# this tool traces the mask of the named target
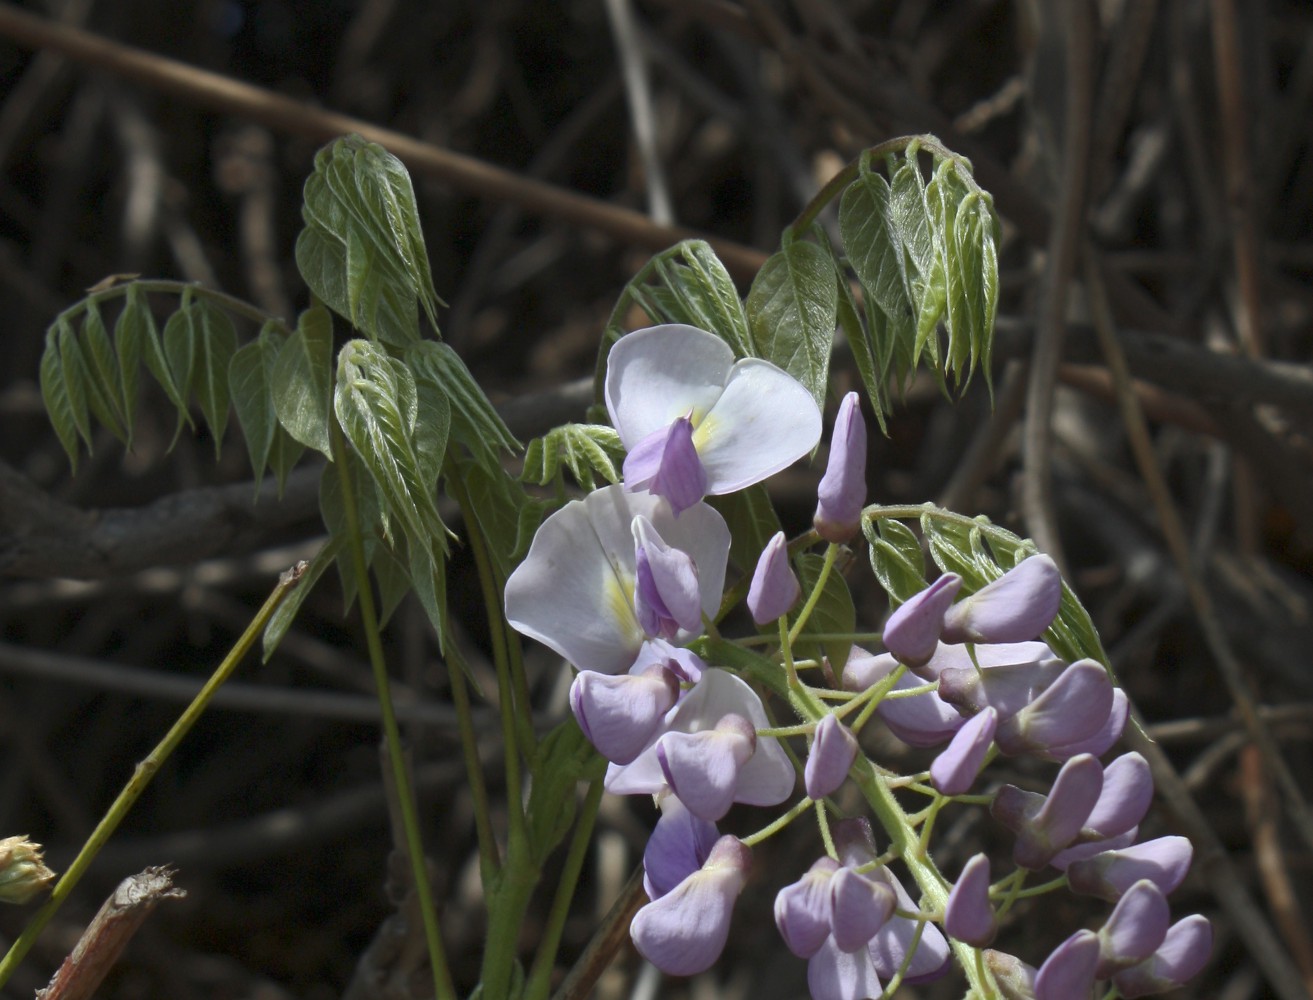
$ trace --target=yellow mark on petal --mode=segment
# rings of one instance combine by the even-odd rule
[[[627,633],[640,644],[644,636],[638,623],[633,603],[634,581],[626,576],[606,573],[603,582],[603,606],[608,617],[618,625],[622,631]]]
[[[709,413],[700,419],[693,418],[694,430],[692,437],[692,442],[696,451],[701,452],[706,444],[715,435],[718,420]]]

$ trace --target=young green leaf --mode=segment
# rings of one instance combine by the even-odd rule
[[[315,306],[301,314],[296,328],[279,350],[272,374],[272,390],[275,409],[279,422],[293,439],[331,458],[329,430],[332,374],[332,323],[329,314],[321,307]]]
[[[870,546],[870,559],[873,572],[894,605],[901,604],[926,586],[924,560],[918,538],[906,525],[894,519],[882,518],[878,519],[863,519],[863,530]]]
[[[819,405],[824,405],[830,356],[837,323],[838,296],[834,270],[829,253],[816,244],[802,240],[795,240],[769,258],[755,278],[746,301],[746,309],[754,341],[764,358],[771,361],[799,380],[809,389]]]
[[[128,302],[119,314],[114,327],[113,342],[116,355],[119,378],[119,400],[127,434],[126,447],[130,450],[132,446],[134,428],[140,397],[140,369],[145,349],[146,332],[142,322],[139,308],[133,309],[133,301],[130,296]]]
[[[87,385],[89,405],[100,421],[121,441],[126,443],[128,433],[125,425],[117,359],[98,308],[94,302],[88,302],[78,343],[82,351],[88,377]]]
[[[282,340],[267,323],[256,339],[236,351],[229,364],[229,388],[235,411],[245,439],[258,494],[278,423],[273,398],[273,371]]]
[[[75,330],[66,320],[61,319],[57,324],[57,337],[60,360],[60,369],[73,423],[88,448],[89,454],[92,447],[89,409],[88,404],[88,378],[85,362],[80,351]]]
[[[191,420],[187,404],[187,386],[178,384],[170,367],[148,300],[138,284],[134,283],[128,286],[126,305],[116,327],[132,327],[139,332],[144,360],[148,370],[162,388],[179,415],[178,430],[184,420],[190,425]]]
[[[613,484],[621,480],[615,461],[622,459],[624,450],[617,431],[607,425],[570,423],[553,429],[544,436],[529,442],[520,481],[545,485],[555,480],[563,463],[579,485],[589,491],[596,489],[596,475]]]
[[[189,307],[194,316],[192,328],[197,339],[195,351],[196,363],[195,388],[203,415],[214,439],[216,460],[220,455],[223,436],[227,426],[230,404],[229,367],[237,346],[237,337],[232,323],[227,313],[208,299],[200,298]]]
[[[501,451],[513,454],[520,450],[520,446],[456,352],[443,342],[424,340],[409,345],[403,358],[419,383],[429,382],[443,390],[450,405],[451,415],[450,435],[458,442],[470,450],[486,468],[499,467]]]
[[[69,459],[72,469],[76,472],[79,450],[77,424],[72,401],[66,384],[59,344],[59,327],[53,326],[47,330],[44,349],[40,363],[39,374],[40,387],[44,405],[52,425]]]

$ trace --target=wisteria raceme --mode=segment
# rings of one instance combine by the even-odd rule
[[[1086,1000],[1115,986],[1126,998],[1164,992],[1200,971],[1212,944],[1207,920],[1190,916],[1171,926],[1166,896],[1184,880],[1192,852],[1183,837],[1136,842],[1154,794],[1148,763],[1134,752],[1101,764],[1127,724],[1129,701],[1097,659],[1063,660],[1064,630],[1047,631],[1062,610],[1063,585],[1052,559],[1032,554],[971,594],[956,573],[945,572],[887,617],[881,653],[853,645],[841,671],[824,659],[793,662],[785,650],[820,606],[825,574],[844,564],[836,556],[860,528],[865,492],[865,428],[852,393],[841,404],[813,524],[830,546],[816,595],[803,594],[783,531],[766,541],[751,575],[730,588],[761,630],[721,663],[733,610],[725,589],[731,538],[727,523],[701,498],[747,486],[802,457],[819,438],[819,413],[808,391],[773,364],[735,358],[723,340],[691,327],[669,324],[624,336],[611,350],[606,381],[606,405],[626,447],[625,482],[568,503],[544,521],[505,590],[507,618],[513,626],[556,651],[578,670],[568,700],[581,731],[609,763],[604,785],[611,793],[652,797],[661,811],[644,853],[646,903],[630,932],[638,951],[665,973],[690,976],[709,969],[724,948],[755,844],[800,817],[817,812],[826,853],[775,894],[774,919],[788,950],[805,961],[812,1000],[859,1000],[947,974],[956,947],[968,980],[987,973],[1004,1000]],[[1101,927],[1076,931],[1049,955],[1016,956],[987,948],[1000,933],[1000,915],[1031,877],[1111,904]],[[951,884],[907,851],[935,847],[929,833],[938,812],[984,803],[1012,837],[1012,868],[990,883],[1004,859],[974,854]],[[899,777],[864,754],[870,728],[916,749],[937,749],[927,771]],[[1044,792],[986,782],[981,771],[999,755],[1031,759],[1048,776]],[[886,784],[879,810],[889,850],[879,853],[871,824],[842,792],[850,775],[872,806],[871,782]],[[780,807],[796,798],[787,815],[743,839],[718,828],[739,823],[737,806]],[[803,725],[777,729],[760,692],[785,687]],[[809,740],[804,762],[793,762],[781,739],[802,734]],[[913,794],[932,797],[914,821],[903,809]]]

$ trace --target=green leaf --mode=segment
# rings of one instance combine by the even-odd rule
[[[303,217],[306,224],[296,243],[296,258],[299,270],[315,295],[371,338],[402,347],[419,339],[418,310],[421,306],[436,329],[436,298],[410,179],[403,165],[382,147],[351,134],[325,147],[315,156],[315,170],[304,186]]]
[[[531,850],[535,865],[543,864],[573,826],[576,807],[576,783],[601,780],[606,771],[606,762],[592,747],[573,718],[568,718],[546,735],[538,747],[531,765],[532,782],[526,809],[526,816]]]
[[[370,567],[378,584],[379,600],[379,627],[385,626],[401,602],[412,590],[411,580],[405,564],[392,550],[390,546],[381,541],[376,545]]]
[[[924,560],[918,537],[907,526],[896,519],[863,519],[863,530],[870,546],[870,560],[874,574],[895,605],[900,604],[926,587]]]
[[[117,359],[98,308],[94,302],[89,302],[84,315],[79,343],[86,364],[88,399],[91,408],[101,422],[121,441],[127,443],[127,433],[122,409],[120,384]]]
[[[63,383],[74,425],[91,453],[92,444],[88,400],[88,378],[85,362],[80,351],[75,330],[67,321],[61,319],[57,325],[57,337]]]
[[[678,263],[674,255],[662,256],[657,269],[683,314],[681,321],[718,335],[733,348],[737,357],[756,356],[751,332],[743,305],[733,280],[710,245],[702,240],[686,240],[673,248],[685,263]]]
[[[267,323],[257,338],[234,353],[229,365],[229,388],[235,411],[245,439],[258,493],[278,424],[272,392],[274,366],[283,341]]]
[[[421,478],[435,489],[442,470],[446,453],[451,422],[451,407],[445,394],[438,384],[426,379],[414,381],[416,396],[416,415],[413,427],[414,445]]]
[[[72,401],[66,384],[59,344],[59,327],[53,326],[47,330],[39,371],[40,388],[44,404],[51,423],[69,459],[72,468],[76,473],[78,453],[78,429]]]
[[[553,429],[543,436],[530,442],[526,451],[521,481],[545,485],[557,478],[563,463],[582,488],[591,491],[597,488],[595,474],[613,484],[620,482],[620,475],[615,462],[623,458],[624,450],[617,431],[607,425],[570,423]]]
[[[268,457],[268,463],[276,478],[278,494],[281,499],[288,475],[306,450],[305,446],[293,439],[280,424],[276,423]]]
[[[230,404],[229,367],[237,346],[237,337],[231,320],[225,311],[207,299],[201,298],[190,306],[194,315],[193,330],[197,339],[195,355],[196,359],[195,387],[201,409],[214,440],[216,460],[221,452],[222,440],[227,426]]]
[[[345,459],[353,492],[354,507],[357,515],[366,562],[372,562],[380,545],[386,544],[382,537],[385,518],[376,489],[368,471],[354,453],[348,452]],[[319,503],[321,517],[331,536],[341,538],[348,552],[351,545],[353,527],[347,515],[347,509],[342,492],[341,473],[336,463],[329,463],[320,476]],[[342,591],[344,612],[349,612],[357,597],[357,581],[353,559],[338,563],[338,573]]]
[[[157,330],[154,317],[144,292],[135,283],[128,288],[125,310],[118,325],[132,325],[140,331],[143,354],[146,366],[178,413],[178,431],[184,421],[191,423],[187,402],[187,385],[178,385],[164,352],[161,338]]]
[[[417,549],[436,545],[445,555],[447,530],[436,508],[435,483],[427,478],[416,445],[418,402],[414,378],[409,369],[370,341],[352,340],[339,352],[337,384],[334,399],[335,412],[345,434],[372,477],[390,515],[401,522],[412,547],[412,572]]]
[[[458,477],[468,497],[472,512],[486,541],[498,575],[504,581],[516,567],[515,551],[519,533],[522,509],[529,499],[520,484],[500,467],[490,471],[471,457],[454,453],[454,475]]]
[[[911,298],[900,234],[892,222],[889,184],[880,176],[864,169],[842,195],[839,214],[840,233],[848,259],[862,285],[888,317],[911,318],[912,312]]]
[[[293,439],[331,458],[331,445],[329,431],[332,373],[332,325],[330,315],[321,307],[315,306],[300,315],[297,328],[287,339],[278,353],[272,375],[273,399],[279,422]]]
[[[428,381],[441,388],[450,404],[451,416],[450,434],[458,442],[470,450],[487,469],[499,464],[501,450],[514,455],[520,450],[520,446],[456,352],[448,344],[424,339],[407,348],[404,357],[419,384]]]
[[[753,572],[762,553],[770,539],[782,529],[765,484],[759,483],[729,494],[707,497],[706,501],[723,516],[731,532],[730,558],[741,574],[745,575]]]
[[[126,446],[130,450],[132,446],[133,434],[140,397],[140,369],[145,351],[147,334],[143,320],[140,301],[129,294],[127,303],[120,313],[115,323],[113,339],[119,376],[119,400],[127,434]]]
[[[331,537],[312,559],[297,585],[286,597],[271,617],[264,631],[262,646],[262,660],[267,663],[284,637],[306,599],[326,569],[336,561],[343,548],[343,540],[338,537]]]
[[[415,595],[439,638],[441,653],[447,626],[445,552],[437,550],[435,545],[427,544],[422,540],[410,539],[408,543],[409,560],[408,569]]]
[[[806,635],[820,633],[851,633],[855,630],[856,614],[850,591],[841,573],[833,568],[826,578],[820,597],[794,646],[794,657],[819,659],[822,653],[828,657],[836,676],[840,676],[852,647],[852,639],[832,639],[819,642],[806,640]],[[819,580],[824,558],[817,553],[802,553],[795,561],[805,601]]]
[[[834,269],[828,252],[817,245],[803,240],[796,240],[768,259],[754,280],[746,302],[746,308],[754,340],[763,357],[771,361],[802,382],[820,405],[824,405],[830,356],[837,322],[838,296]]]
[[[194,327],[196,316],[190,306],[190,302],[184,302],[183,306],[166,320],[162,339],[164,354],[169,372],[184,400],[191,391],[194,383],[196,367],[196,347],[197,339]]]

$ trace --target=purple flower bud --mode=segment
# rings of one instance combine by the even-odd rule
[[[901,662],[913,667],[926,663],[936,652],[945,614],[959,590],[962,582],[958,574],[944,573],[926,588],[914,595],[892,612],[885,626],[883,640],[888,650]]]
[[[1081,930],[1076,932],[1054,950],[1039,969],[1035,978],[1034,989],[1035,1000],[1084,1000],[1090,996],[1095,980],[1095,972],[1100,953],[1098,936],[1089,930]]]
[[[842,951],[830,936],[808,962],[808,987],[811,1000],[854,1000],[881,996],[883,988],[869,949],[863,948],[851,953]]]
[[[987,946],[994,938],[998,925],[993,906],[989,901],[990,869],[988,858],[983,854],[977,854],[966,863],[947,900],[944,917],[944,928],[948,935],[978,948]]]
[[[629,452],[622,467],[625,489],[630,492],[644,490],[667,499],[676,515],[702,500],[707,490],[707,475],[693,442],[693,426],[691,420],[686,416],[677,418],[667,427],[656,430],[649,434]]]
[[[891,917],[897,904],[894,890],[884,880],[857,873],[853,868],[843,867],[834,873],[830,883],[832,903],[831,928],[836,946],[842,951],[851,952],[865,948]]]
[[[634,536],[636,569],[634,603],[639,623],[646,635],[668,640],[675,637],[681,628],[693,632],[700,631],[702,603],[697,566],[689,553],[666,544],[649,519],[641,515],[634,518],[632,530]]]
[[[1002,786],[991,805],[991,814],[1018,836],[1012,857],[1019,866],[1032,870],[1043,868],[1055,855],[1074,841],[1097,801],[1102,787],[1103,773],[1097,758],[1082,754],[1063,765],[1048,796],[1027,792],[1010,785]]]
[[[785,536],[782,531],[776,533],[765,547],[756,566],[747,597],[747,605],[756,623],[762,625],[780,618],[792,608],[799,598],[801,590],[798,580],[790,566]]]
[[[895,736],[910,746],[923,748],[941,745],[963,726],[964,720],[956,710],[939,698],[934,691],[904,698],[882,700],[875,711]],[[846,690],[861,692],[882,680],[898,667],[898,661],[889,653],[874,655],[854,645],[844,669],[842,682]],[[906,671],[894,685],[894,692],[922,686],[926,683],[918,676]]]
[[[1009,755],[1018,755],[1084,739],[1098,732],[1107,721],[1113,706],[1113,688],[1106,670],[1095,661],[1086,659],[1072,664],[1031,703],[1000,723],[995,738],[1002,752]]]
[[[1109,750],[1121,736],[1129,716],[1129,699],[1122,689],[1114,687],[1112,706],[1110,713],[1102,728],[1092,736],[1066,744],[1054,745],[1034,751],[1041,758],[1058,761],[1062,761],[1081,753],[1088,753],[1094,756],[1101,756]]]
[[[1170,990],[1182,985],[1201,971],[1211,955],[1212,947],[1212,932],[1210,922],[1204,917],[1197,914],[1186,917],[1172,926],[1167,932],[1165,941],[1150,958],[1136,966],[1116,974],[1112,980],[1121,995],[1129,1000]]]
[[[1047,643],[1035,640],[1025,642],[976,645],[970,650],[963,644],[951,645],[941,642],[935,653],[924,666],[917,668],[918,674],[928,680],[938,679],[947,668],[962,668],[988,670],[995,668],[1052,661],[1060,662]]]
[[[650,900],[655,900],[666,894],[705,864],[718,838],[718,832],[714,824],[693,815],[675,795],[667,794],[661,798],[661,815],[647,843],[644,854],[644,886]]]
[[[1107,921],[1098,933],[1101,948],[1099,965],[1096,974],[1099,979],[1110,979],[1115,973],[1148,959],[1164,941],[1170,922],[1170,913],[1166,899],[1154,883],[1146,879],[1131,886],[1114,908]]]
[[[1062,591],[1061,575],[1052,559],[1045,555],[1035,555],[1024,560],[1008,572],[946,611],[943,621],[943,638],[945,642],[1008,643],[1035,639],[1050,625],[1058,613]]]
[[[818,503],[814,517],[814,525],[819,535],[828,542],[843,543],[852,538],[860,528],[860,514],[866,498],[866,483],[865,474],[867,443],[867,431],[856,392],[848,392],[841,402],[833,429],[827,469],[818,486]]]
[[[637,675],[608,675],[593,671],[581,671],[570,688],[570,706],[584,734],[599,752],[609,760],[621,764],[629,763],[649,744],[661,726],[665,713],[674,705],[679,693],[678,681],[673,673],[661,665],[654,665]]]
[[[736,838],[726,835],[716,842],[702,868],[687,877],[669,892],[641,908],[631,922],[630,933],[637,950],[658,968],[671,975],[690,976],[706,971],[717,960],[725,945],[734,904],[745,883],[751,856],[751,851]]]
[[[1036,972],[1034,968],[1013,955],[987,948],[983,954],[985,962],[1000,989],[1004,1000],[1034,1000],[1034,983]]]
[[[1138,835],[1138,826],[1116,836],[1102,840],[1083,842],[1078,840],[1074,845],[1061,851],[1050,860],[1050,866],[1060,871],[1066,871],[1071,863],[1093,857],[1106,851],[1117,850],[1133,845]]]
[[[1105,767],[1102,792],[1082,831],[1082,839],[1104,839],[1114,837],[1136,827],[1145,816],[1152,802],[1154,789],[1152,777],[1148,763],[1140,754],[1133,752],[1121,755]]]
[[[658,761],[669,786],[693,814],[713,822],[722,818],[733,804],[740,772],[755,751],[756,735],[752,723],[740,715],[728,713],[718,721],[714,728],[695,733],[667,732],[656,744]]]
[[[694,684],[699,680],[708,667],[704,661],[689,649],[674,646],[662,639],[654,638],[644,642],[633,664],[628,671],[632,674],[640,674],[654,665],[660,665],[674,674],[679,681]]]
[[[827,714],[817,726],[813,742],[804,770],[804,781],[808,796],[813,799],[821,799],[832,793],[842,785],[856,757],[858,749],[857,739],[847,727],[833,714]]]
[[[821,948],[831,931],[832,898],[831,887],[832,876],[840,869],[838,863],[829,857],[820,857],[802,878],[780,890],[775,899],[774,910],[777,926],[790,951],[799,958],[809,958]]]
[[[1192,846],[1189,840],[1180,836],[1167,836],[1119,850],[1109,850],[1089,858],[1071,862],[1066,870],[1072,892],[1094,896],[1110,901],[1116,900],[1140,879],[1150,879],[1164,895],[1170,894],[1184,880],[1192,859]]]
[[[935,758],[930,767],[931,780],[937,790],[943,795],[961,795],[967,792],[976,778],[993,739],[998,725],[998,712],[990,706],[967,721],[955,735],[947,748]]]

